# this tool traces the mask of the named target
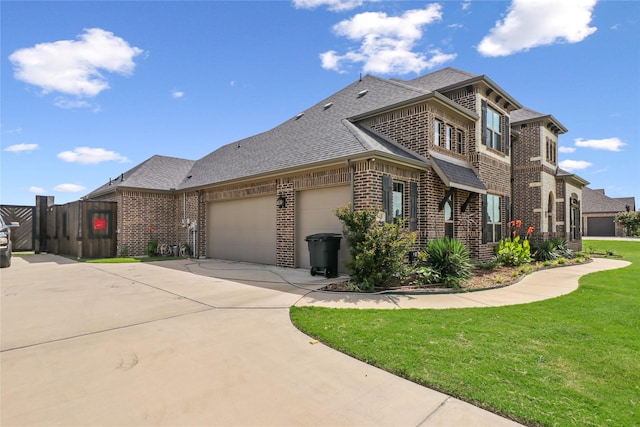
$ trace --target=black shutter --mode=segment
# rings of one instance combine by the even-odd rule
[[[393,222],[393,184],[392,179],[390,175],[383,175],[382,179],[383,191],[383,199],[382,197],[383,205],[383,210],[385,214],[385,222]]]
[[[411,232],[416,231],[417,229],[417,212],[418,208],[417,199],[417,182],[409,182],[410,190],[410,211],[409,228]]]
[[[482,130],[481,135],[481,143],[486,146],[487,130],[487,104],[486,100],[482,100],[481,103],[481,122],[482,120],[481,127]]]
[[[485,244],[488,242],[488,231],[487,204],[487,195],[483,193],[482,198],[482,202],[481,206],[482,212],[482,243]]]
[[[503,141],[504,139],[503,152],[507,155],[509,155],[510,151],[510,120],[508,116],[504,116],[505,128],[504,132],[503,133]]]

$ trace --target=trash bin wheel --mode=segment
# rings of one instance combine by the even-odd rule
[[[330,268],[326,267],[328,268],[325,268],[324,274],[325,278],[329,278],[332,277],[332,273]]]
[[[314,267],[311,267],[310,272],[311,275],[314,276],[316,275],[316,271]]]

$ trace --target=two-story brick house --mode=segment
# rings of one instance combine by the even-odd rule
[[[527,108],[524,108],[511,113],[511,125],[515,140],[512,155],[513,185],[513,217],[522,220],[524,224],[535,225],[535,236],[540,238],[563,237],[573,249],[581,249],[581,222],[582,188],[587,185],[587,181],[558,167],[558,136],[568,131],[554,116],[542,114]]]
[[[524,108],[504,90],[486,76],[477,76],[451,67],[411,80],[384,79],[366,76],[270,130],[224,146],[196,161],[155,156],[93,191],[87,199],[118,201],[119,246],[127,245],[130,254],[143,254],[153,226],[153,238],[168,243],[192,242],[197,256],[255,262],[290,267],[309,267],[306,235],[321,232],[341,232],[341,225],[333,213],[336,208],[350,204],[356,209],[371,207],[382,211],[387,222],[402,217],[410,229],[417,232],[419,246],[438,236],[448,235],[465,241],[475,258],[486,260],[493,254],[495,243],[508,234],[512,206],[519,206],[512,196],[512,184],[516,170],[512,169],[512,114]],[[517,139],[516,149],[527,140],[519,129],[513,134]],[[341,245],[340,258],[348,258],[348,249]],[[554,228],[561,222],[557,213]]]

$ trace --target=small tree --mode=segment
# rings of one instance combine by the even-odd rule
[[[627,236],[640,236],[640,211],[625,211],[617,214],[615,218],[615,222],[618,223],[624,227]]]
[[[336,216],[343,222],[343,233],[351,251],[351,259],[344,263],[352,276],[355,285],[362,291],[372,291],[377,288],[387,289],[402,282],[408,276],[408,267],[405,262],[408,254],[415,242],[415,234],[408,231],[403,225],[402,221],[395,223],[384,223],[377,220],[377,212],[371,208],[357,211],[352,210],[350,204],[335,211]]]

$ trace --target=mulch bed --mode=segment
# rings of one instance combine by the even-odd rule
[[[422,293],[443,293],[466,292],[476,291],[497,288],[508,286],[516,283],[527,275],[520,271],[521,267],[500,266],[492,269],[483,269],[477,268],[473,269],[473,275],[471,279],[464,284],[464,287],[457,289],[447,287],[441,284],[435,284],[424,286],[419,286],[411,285],[411,279],[407,280],[404,285],[388,289],[376,289],[376,292],[387,291],[385,292]],[[346,281],[330,284],[320,289],[321,291],[340,292],[354,292],[349,286],[349,280]],[[541,263],[535,263],[527,264],[535,271],[551,268],[557,268],[576,264],[576,260],[567,260],[566,264],[550,266],[545,266]],[[592,261],[583,259],[582,263],[587,263]]]

